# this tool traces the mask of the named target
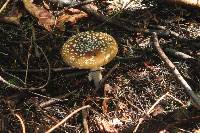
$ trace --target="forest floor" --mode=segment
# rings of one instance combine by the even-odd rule
[[[159,3],[152,1],[145,1],[141,4],[131,3],[129,7],[124,6],[126,1],[119,1],[115,0],[116,4],[103,2],[94,3],[100,13],[110,19],[106,21],[94,15],[90,15],[70,24],[66,22],[64,31],[55,30],[47,31],[44,26],[39,25],[36,16],[32,16],[24,7],[22,3],[18,4],[24,12],[18,24],[0,22],[0,74],[1,78],[0,89],[0,132],[17,132],[38,133],[45,132],[61,121],[77,109],[86,105],[90,105],[90,108],[77,112],[63,124],[56,128],[54,132],[59,132],[63,133],[68,132],[72,133],[87,132],[87,126],[89,132],[122,133],[136,132],[143,133],[155,133],[182,132],[186,133],[195,132],[200,132],[200,111],[194,106],[192,101],[180,82],[159,55],[154,46],[151,32],[157,33],[160,45],[168,57],[174,64],[189,85],[197,95],[200,91],[200,20],[199,9],[188,6],[184,6]],[[68,38],[77,33],[90,30],[100,32],[105,32],[113,36],[116,40],[118,44],[118,49],[117,57],[113,59],[110,63],[104,66],[102,70],[104,82],[101,93],[95,93],[95,88],[92,82],[88,80],[88,70],[82,70],[68,66],[61,58],[60,51],[64,43]],[[179,56],[175,50],[188,56]],[[0,2],[1,8],[5,1]],[[44,4],[38,2],[34,5]]]

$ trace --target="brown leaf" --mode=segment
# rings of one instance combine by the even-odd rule
[[[110,84],[105,84],[104,89],[104,98],[102,103],[102,107],[103,113],[107,113],[108,112],[108,108],[109,100],[110,102],[109,94],[111,94],[113,89],[112,86],[108,85]]]
[[[127,105],[121,102],[118,102],[117,106],[118,108],[118,110],[122,110],[127,109]]]
[[[77,21],[83,18],[88,16],[86,13],[77,9],[69,8],[71,9],[66,10],[61,13],[60,14],[57,19],[56,22],[56,26],[59,30],[64,31],[65,29],[64,25],[67,21],[68,22],[72,25],[75,25],[73,24],[77,23]]]
[[[19,25],[20,24],[20,20],[22,16],[22,13],[16,8],[15,8],[9,12],[7,16],[0,17],[0,21],[13,24]]]
[[[104,89],[104,97],[110,96],[108,95],[111,94],[113,90],[113,87],[108,84],[105,84]]]
[[[52,31],[52,29],[55,23],[55,18],[49,11],[42,7],[38,6],[37,6],[30,1],[32,0],[23,0],[24,5],[25,7],[29,12],[31,14],[35,17],[38,18],[38,23],[43,26],[44,26],[45,29],[49,31]]]
[[[107,98],[105,97],[102,103],[102,107],[103,113],[107,113],[108,112],[108,108],[109,98]]]
[[[21,12],[19,4],[16,3],[18,2],[13,1],[15,2],[10,2],[3,11],[0,16],[0,22],[2,22],[12,24],[18,25],[20,24],[20,20],[22,16],[22,12]]]

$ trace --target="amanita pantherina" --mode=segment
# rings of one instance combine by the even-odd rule
[[[111,61],[116,55],[118,51],[118,46],[114,38],[106,33],[90,31],[86,31],[88,32],[82,32],[69,38],[65,43],[62,48],[61,53],[64,62],[73,67],[75,67],[81,69],[90,69],[89,78],[89,80],[93,80],[97,91],[98,88],[99,90],[99,84],[102,78],[101,71],[101,67]]]

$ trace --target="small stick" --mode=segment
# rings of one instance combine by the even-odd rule
[[[168,96],[169,92],[168,92],[165,94],[156,101],[147,112],[148,116],[150,114],[157,104],[167,96]]]
[[[83,123],[84,129],[84,133],[89,133],[88,123],[87,120],[87,116],[88,114],[86,110],[82,110]]]
[[[7,0],[1,8],[0,11],[0,13],[4,10],[10,1],[11,0]]]
[[[71,92],[62,96],[60,96],[56,98],[47,98],[50,100],[41,103],[38,105],[42,108],[44,108],[53,104],[56,104],[58,102],[62,102],[67,100],[69,99],[65,99],[71,95],[75,94],[77,91],[75,90]]]
[[[49,69],[53,72],[59,72],[69,70],[76,70],[76,68],[68,67],[62,67],[60,68],[51,68]],[[22,73],[26,72],[26,69],[6,69],[2,68],[2,71],[11,72]],[[45,72],[49,70],[48,68],[43,68],[45,69],[40,68],[42,69],[30,69],[27,71],[34,73],[41,72]]]
[[[181,106],[185,106],[185,104],[184,104],[179,100],[173,96],[168,93],[170,92],[168,92],[165,94],[156,101],[147,112],[148,113],[143,112],[147,115],[146,116],[150,115],[153,110],[154,109],[156,105],[159,105],[157,104],[167,96],[180,103],[181,104],[183,105]],[[133,133],[137,132],[138,129],[140,124],[146,119],[144,118],[140,118],[138,123],[133,132]]]
[[[84,133],[89,133],[88,122],[87,121],[88,111],[86,110],[82,110],[82,115],[83,119],[82,123],[83,121]],[[83,105],[85,105],[85,102],[83,102]]]
[[[147,112],[146,115],[148,116],[152,111],[155,107],[155,106],[159,104],[159,102],[165,98],[169,93],[168,91],[167,93],[160,97],[151,107]],[[134,130],[133,129],[133,133],[136,133],[138,129],[140,124],[145,120],[144,118],[140,118],[138,123]]]
[[[103,86],[105,82],[112,73],[113,72],[116,70],[119,65],[120,64],[116,64],[115,66],[114,64],[114,68],[113,66],[104,77],[105,78],[101,79],[100,83],[100,87],[102,87]]]
[[[44,108],[48,106],[56,103],[62,101],[60,100],[55,99],[51,99],[49,100],[41,103],[38,105],[42,108]]]
[[[152,34],[153,38],[153,43],[157,51],[161,58],[166,64],[174,74],[181,84],[185,90],[191,98],[193,100],[195,107],[198,107],[196,108],[200,109],[200,99],[196,96],[194,92],[182,76],[175,66],[169,59],[163,51],[159,44],[158,40],[157,35],[154,31]]]
[[[87,106],[84,106],[80,108],[79,108],[71,113],[71,114],[66,117],[61,121],[47,131],[44,133],[50,133],[57,128],[67,121],[67,120],[75,114],[84,109],[92,107],[89,105],[85,105]]]
[[[16,114],[14,114],[19,120],[22,127],[22,133],[26,133],[26,130],[25,125],[22,118],[21,119],[20,115]]]
[[[172,95],[171,94],[167,94],[167,96],[173,99],[182,105],[183,107],[186,106],[183,102]]]
[[[182,52],[180,52],[176,50],[169,48],[167,48],[164,50],[173,56],[183,59],[187,60],[188,59],[194,59],[195,61],[195,58],[189,55]]]

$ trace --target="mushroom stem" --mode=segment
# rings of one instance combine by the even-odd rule
[[[88,78],[91,82],[92,79],[94,82],[94,86],[95,84],[96,92],[100,87],[100,81],[102,80],[101,67],[99,68],[91,69],[89,74]]]

